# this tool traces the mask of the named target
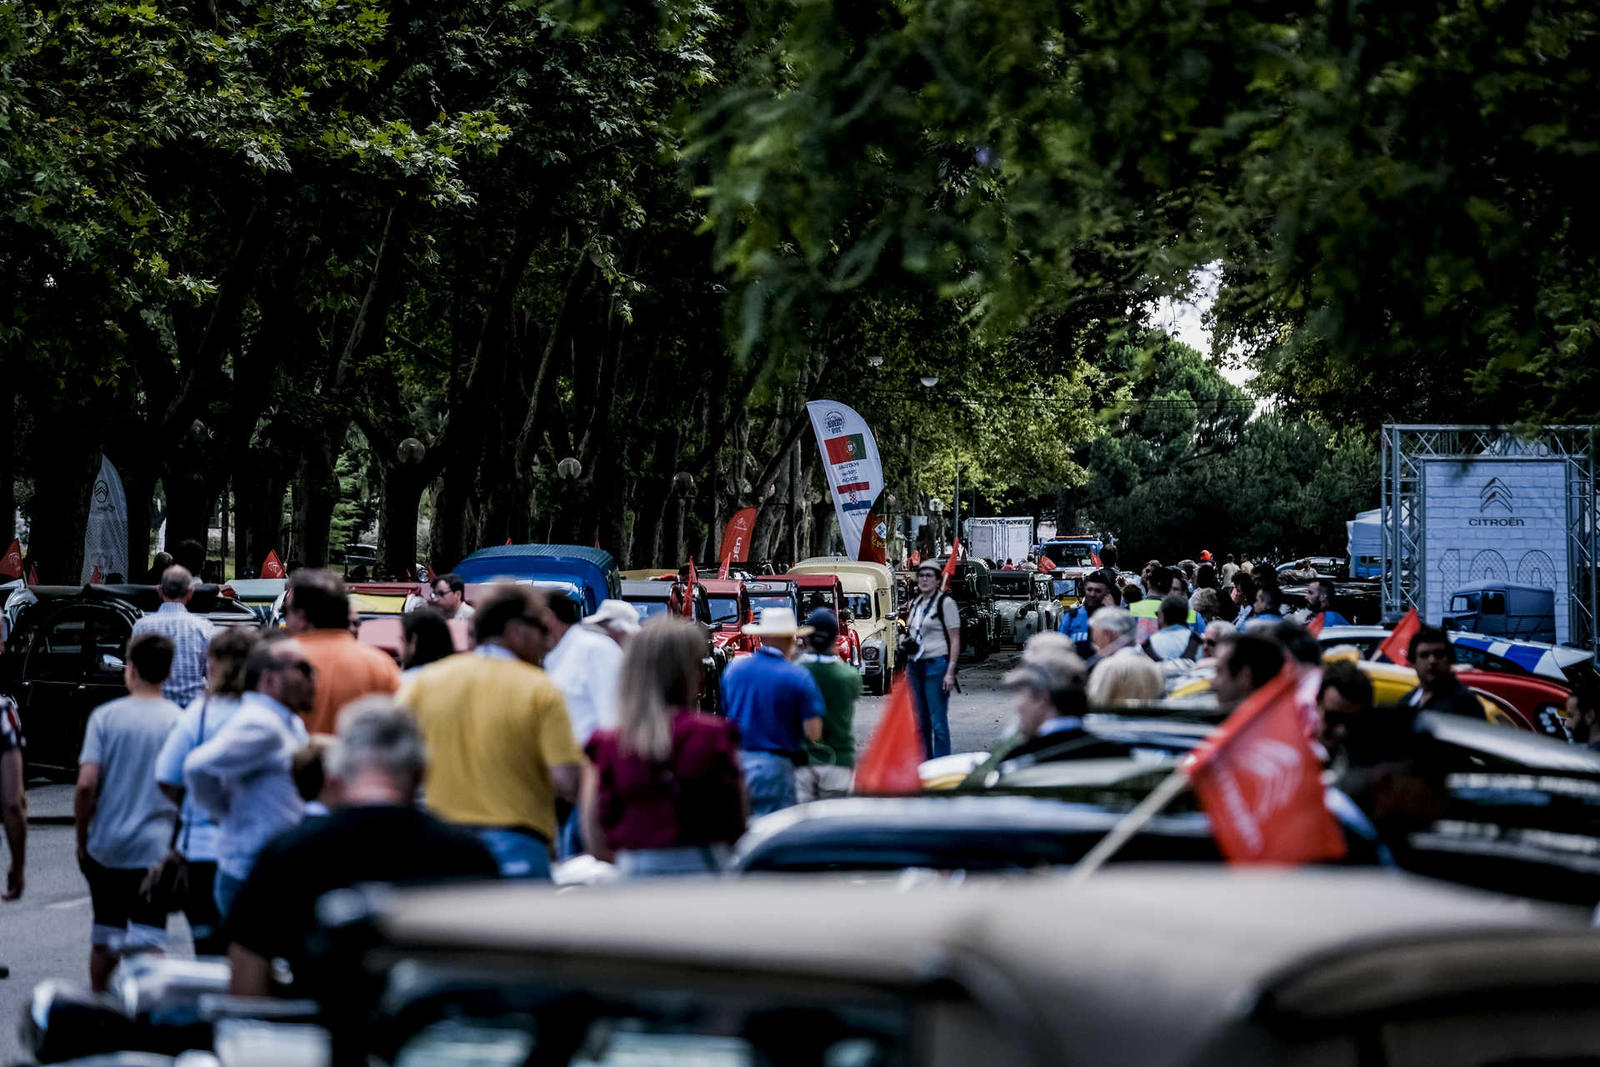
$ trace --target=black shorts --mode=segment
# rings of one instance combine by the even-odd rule
[[[79,865],[89,884],[93,912],[91,944],[116,949],[164,948],[167,917],[162,908],[141,900],[139,890],[146,874],[146,869],[108,868],[87,857]]]

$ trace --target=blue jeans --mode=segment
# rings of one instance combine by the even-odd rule
[[[616,865],[622,877],[628,879],[657,877],[704,876],[720,873],[729,864],[730,850],[726,844],[618,851],[616,858]]]
[[[764,815],[797,804],[794,764],[787,756],[772,752],[743,750],[738,753],[753,816]]]
[[[911,660],[907,666],[907,675],[927,758],[931,759],[950,754],[951,749],[948,718],[948,694],[943,687],[943,680],[949,666],[949,658],[947,656],[920,660]]]
[[[525,880],[550,880],[550,858],[547,844],[535,836],[513,829],[493,827],[468,827],[488,849],[499,866],[501,878]]]

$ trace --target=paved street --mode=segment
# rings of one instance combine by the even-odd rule
[[[90,911],[85,884],[77,869],[71,824],[71,786],[40,783],[29,790],[30,826],[26,892],[21,902],[0,906],[0,964],[11,969],[11,978],[0,982],[0,1063],[10,1063],[22,1053],[17,1043],[16,1025],[34,983],[51,976],[85,980]],[[952,697],[951,722],[953,752],[987,748],[996,738],[1008,713],[1008,701],[998,686],[999,676],[1016,661],[1016,652],[995,655],[981,665],[968,665],[962,672],[963,692]],[[858,705],[857,732],[859,747],[865,748],[888,699],[868,697]],[[173,916],[174,951],[189,952],[187,929],[181,916]]]

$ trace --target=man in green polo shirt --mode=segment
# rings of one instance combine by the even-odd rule
[[[796,789],[799,802],[847,795],[852,787],[855,762],[853,722],[856,702],[863,690],[860,674],[834,654],[839,628],[839,620],[832,610],[820,606],[808,614],[805,624],[811,628],[806,650],[798,662],[810,673],[822,695],[825,709],[820,741],[808,743],[809,764],[796,770]]]

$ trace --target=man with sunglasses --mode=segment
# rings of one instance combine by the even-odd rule
[[[315,670],[297,641],[271,636],[249,652],[244,665],[245,689],[238,708],[213,738],[192,751],[183,761],[185,785],[197,805],[211,814],[218,827],[218,867],[214,891],[220,914],[226,918],[235,895],[253,866],[258,853],[270,839],[299,823],[305,809],[290,772],[293,756],[309,737],[301,717],[312,708],[315,691]]]

